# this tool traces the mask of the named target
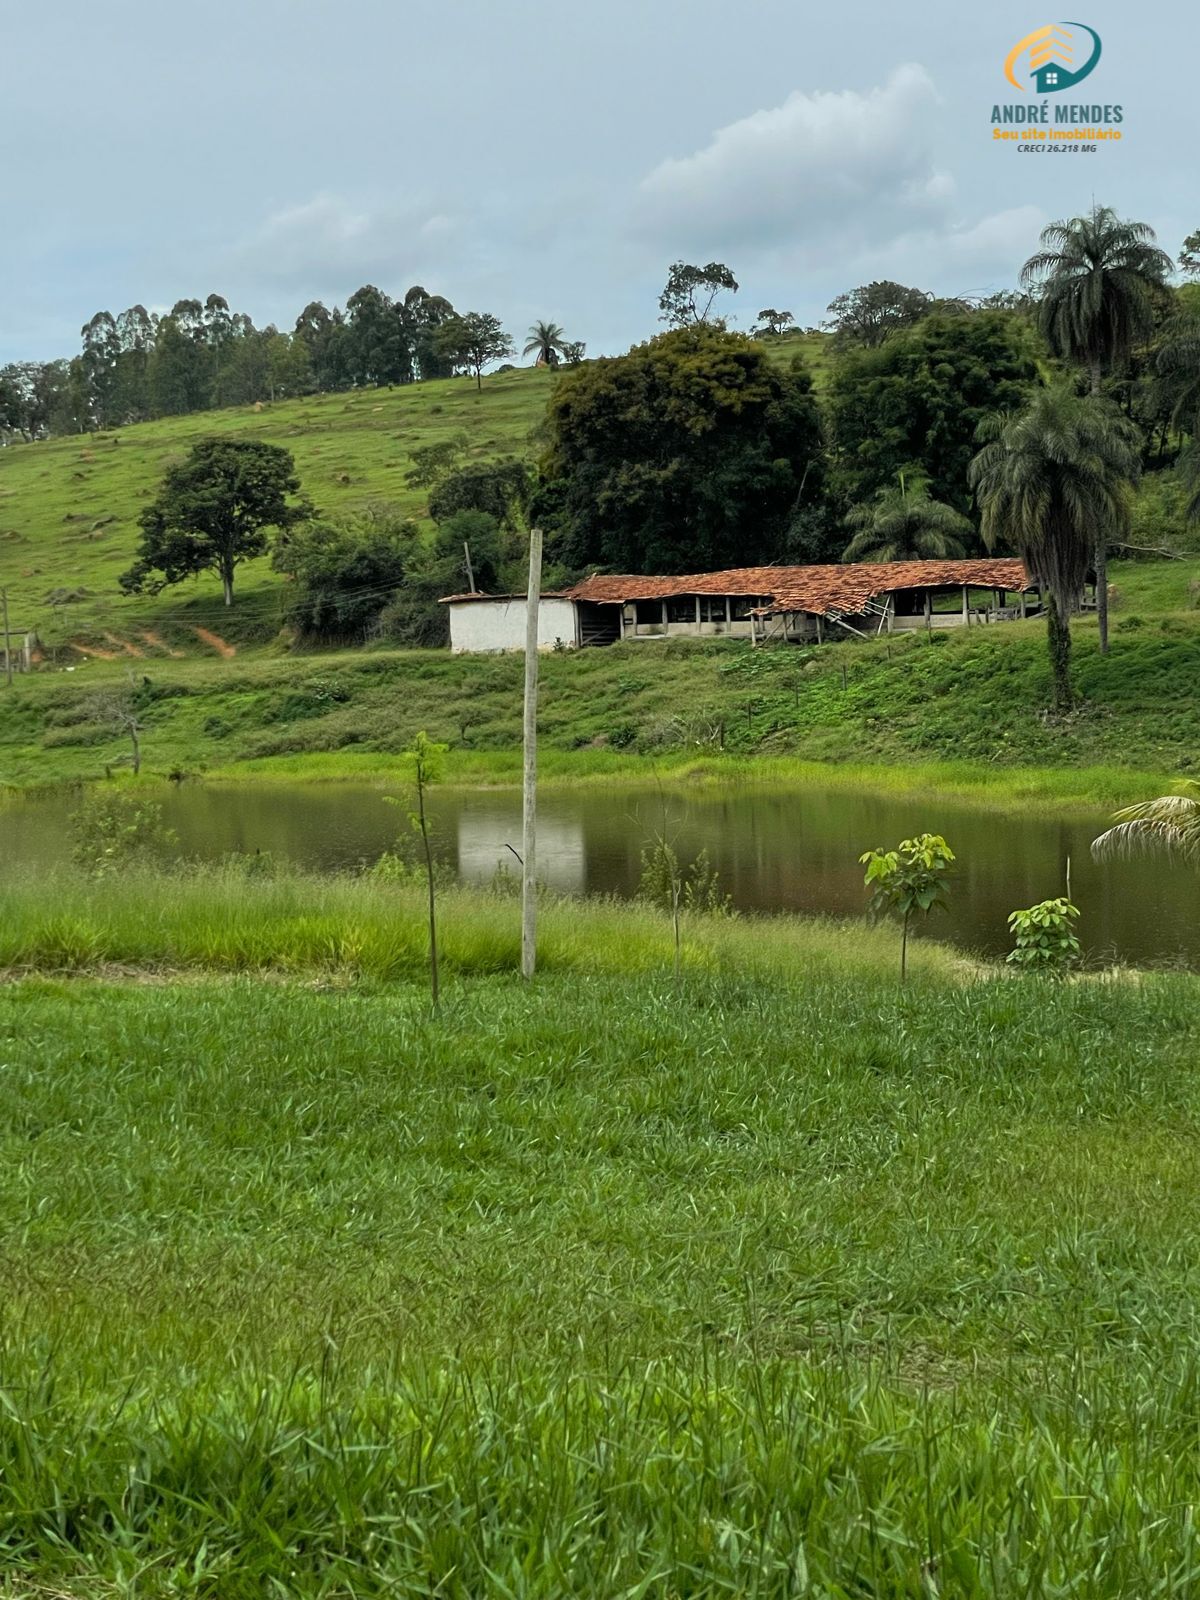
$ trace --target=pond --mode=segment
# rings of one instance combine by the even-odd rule
[[[543,791],[539,817],[539,876],[563,893],[630,895],[636,890],[643,842],[663,827],[684,861],[705,848],[724,888],[742,910],[860,914],[865,902],[859,854],[924,830],[943,833],[958,856],[950,912],[936,915],[927,931],[969,949],[995,954],[1008,950],[1007,913],[1062,892],[1069,858],[1073,896],[1082,910],[1080,936],[1090,955],[1141,964],[1184,961],[1200,967],[1200,884],[1194,876],[1158,861],[1096,867],[1089,855],[1090,842],[1109,822],[1105,812],[1061,818],[988,810],[942,798],[825,789],[807,785],[785,792],[723,787],[690,793],[594,788]],[[393,843],[405,812],[386,801],[386,788],[360,784],[221,784],[196,782],[162,792],[163,809],[185,855],[214,861],[231,852],[264,852],[313,870],[344,870],[371,863]],[[437,790],[430,797],[440,853],[467,882],[488,883],[502,864],[517,873],[521,833],[520,796],[515,790]],[[72,795],[10,801],[0,807],[0,861],[49,867],[68,858],[68,815],[78,802]]]

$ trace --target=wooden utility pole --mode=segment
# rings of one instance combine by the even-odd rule
[[[466,573],[468,580],[468,584],[469,592],[473,594],[476,592],[475,582],[472,565],[468,541],[464,540],[463,544],[465,559]]]
[[[536,964],[536,824],[538,651],[542,553],[542,531],[535,527],[530,534],[525,661],[523,747],[524,755],[523,780],[522,912],[521,973],[526,980],[533,977]]]
[[[0,610],[2,614],[4,641],[4,653],[6,685],[11,688],[12,682],[12,670],[7,593],[6,589],[0,589]]]

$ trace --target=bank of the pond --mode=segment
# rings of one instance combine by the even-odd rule
[[[652,785],[688,790],[725,786],[769,791],[819,788],[823,791],[938,796],[989,808],[1075,814],[1100,808],[1117,807],[1178,787],[1179,773],[1111,767],[1004,767],[968,761],[881,763],[824,762],[789,756],[697,755],[642,757],[590,750],[541,753],[538,782],[548,789],[595,786],[607,789],[643,790]],[[223,783],[354,782],[401,786],[411,779],[411,760],[403,755],[340,753],[272,757],[213,769],[204,777]],[[476,752],[451,750],[445,754],[442,783],[457,788],[516,788],[522,780],[520,751]]]
[[[11,875],[0,885],[0,968],[11,977],[34,972],[69,973],[119,966],[133,973],[193,969],[217,973],[263,972],[388,981],[420,979],[428,964],[427,910],[421,883],[281,871],[267,876],[250,858],[245,863],[166,874],[131,870],[97,881],[66,871],[50,877]],[[680,960],[684,971],[777,979],[837,972],[875,975],[895,968],[899,943],[895,929],[829,918],[686,916]],[[668,917],[650,906],[595,899],[584,902],[547,896],[539,912],[538,960],[544,973],[642,974],[673,969],[673,931]],[[520,903],[512,894],[444,888],[438,896],[439,952],[444,976],[464,978],[517,971],[520,964]],[[916,977],[958,982],[984,969],[960,951],[924,939],[915,946],[912,964]]]
[[[750,649],[738,641],[666,641],[548,654],[542,665],[539,735],[544,770],[569,776],[695,762],[784,758],[858,767],[975,766],[1000,772],[1084,769],[1184,775],[1200,761],[1200,700],[1187,689],[1200,673],[1200,614],[1186,611],[1188,573],[1171,568],[1172,611],[1147,591],[1145,613],[1116,617],[1110,653],[1100,654],[1092,619],[1077,623],[1075,657],[1080,706],[1069,718],[1049,716],[1050,688],[1044,628],[1035,622],[832,644],[806,649]],[[99,777],[130,759],[130,742],[111,713],[114,695],[136,709],[144,768],[162,775],[283,769],[307,772],[325,764],[361,771],[360,759],[387,768],[419,731],[450,747],[463,774],[511,776],[521,740],[522,662],[515,656],[456,656],[437,650],[370,650],[288,654],[276,650],[218,661],[159,659],[81,663],[74,671],[37,671],[0,693],[0,784],[19,788]],[[1131,569],[1120,577],[1131,590],[1147,576]]]

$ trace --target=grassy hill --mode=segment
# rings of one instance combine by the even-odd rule
[[[50,647],[72,643],[91,658],[169,658],[173,653],[221,655],[223,642],[237,646],[267,643],[279,630],[281,585],[265,557],[240,569],[234,608],[225,610],[216,578],[208,575],[154,597],[125,597],[116,581],[133,560],[138,537],[137,518],[166,470],[203,436],[226,435],[278,443],[293,452],[304,490],[323,514],[351,511],[373,502],[390,501],[418,519],[424,515],[426,495],[405,482],[416,449],[464,435],[470,456],[481,460],[535,450],[530,437],[542,420],[555,376],[544,369],[520,369],[487,377],[479,391],[471,380],[453,379],[200,413],[92,435],[67,437],[0,450],[0,586],[8,587],[12,625],[19,631],[34,629]],[[800,334],[768,345],[772,359],[785,363],[801,352],[820,386],[828,370],[825,336]]]
[[[9,588],[11,620],[19,628],[35,628],[52,645],[76,638],[94,653],[166,656],[173,650],[219,652],[219,647],[197,636],[198,626],[236,643],[270,638],[278,625],[280,584],[265,558],[241,568],[234,608],[224,610],[216,577],[207,576],[154,597],[123,597],[117,589],[117,575],[131,564],[138,538],[137,517],[166,469],[202,437],[221,434],[282,444],[293,453],[305,491],[323,513],[348,511],[376,501],[395,502],[416,517],[424,514],[425,496],[404,481],[416,449],[463,433],[471,453],[481,459],[528,450],[530,433],[542,419],[553,375],[528,368],[487,378],[481,391],[462,378],[310,398],[255,408],[244,407],[167,419],[101,434],[51,440],[0,451],[0,582]]]

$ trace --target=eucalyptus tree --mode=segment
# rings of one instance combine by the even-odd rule
[[[883,487],[869,504],[854,508],[846,517],[846,525],[855,531],[841,558],[848,562],[889,562],[920,559],[958,559],[965,554],[964,541],[974,534],[969,519],[952,507],[931,498],[928,480],[920,471],[899,472],[897,485]]]
[[[1039,291],[1037,318],[1041,330],[1058,354],[1088,371],[1092,396],[1099,396],[1103,375],[1125,368],[1135,345],[1148,339],[1154,328],[1157,310],[1162,306],[1173,264],[1168,254],[1157,246],[1155,232],[1148,224],[1122,219],[1109,207],[1094,206],[1089,214],[1052,222],[1040,234],[1041,249],[1028,259],[1021,270],[1021,286]],[[1097,528],[1094,552],[1101,649],[1107,651],[1107,548],[1113,531],[1103,526]]]
[[[1036,391],[1024,410],[1016,415],[1001,413],[983,420],[978,431],[982,447],[969,467],[969,479],[981,511],[981,534],[989,550],[1001,544],[1014,547],[1046,594],[1049,645],[1057,709],[1067,712],[1072,706],[1070,614],[1077,610],[1097,539],[1128,530],[1132,484],[1140,467],[1140,432],[1106,400],[1080,396],[1060,386]]]
[[[724,329],[725,319],[713,314],[714,303],[722,293],[737,293],[739,285],[731,269],[722,262],[710,262],[703,267],[677,260],[670,268],[666,284],[659,299],[660,319],[672,329],[694,327],[707,324]]]

